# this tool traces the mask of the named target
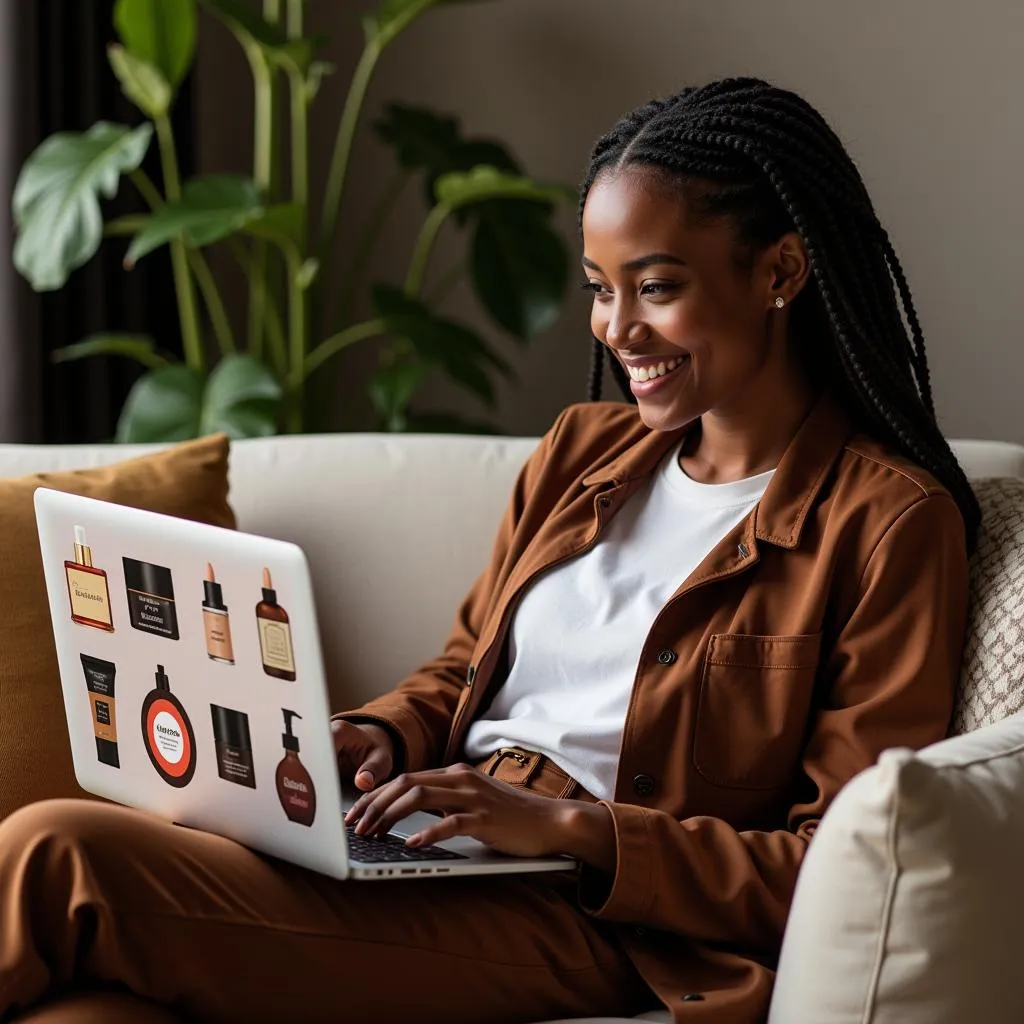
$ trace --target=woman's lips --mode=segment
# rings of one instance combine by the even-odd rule
[[[670,384],[680,373],[688,368],[690,363],[690,357],[686,355],[676,367],[665,374],[646,381],[640,381],[630,378],[630,387],[632,394],[638,398],[645,398],[660,390]]]

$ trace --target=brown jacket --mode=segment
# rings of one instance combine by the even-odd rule
[[[890,746],[921,747],[945,736],[965,630],[968,573],[962,517],[952,498],[925,472],[853,430],[841,410],[825,397],[818,403],[789,446],[761,502],[679,586],[656,620],[642,650],[624,728],[614,800],[607,803],[616,831],[617,867],[613,878],[584,866],[579,899],[589,914],[621,924],[623,941],[638,970],[679,1021],[747,1022],[763,1019],[797,873],[817,822],[842,785]],[[385,722],[402,737],[406,771],[459,760],[468,725],[506,678],[505,642],[517,600],[537,574],[592,547],[614,515],[684,432],[650,432],[630,405],[594,402],[565,409],[523,469],[496,538],[492,559],[459,610],[444,652],[389,693],[352,714]]]

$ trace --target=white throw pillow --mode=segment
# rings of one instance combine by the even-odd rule
[[[886,751],[875,766],[861,773],[841,791],[820,824],[802,867],[782,950],[769,1024],[1019,1024],[1024,1020],[1024,718],[1024,712],[974,732],[948,739],[917,753],[901,749]]]

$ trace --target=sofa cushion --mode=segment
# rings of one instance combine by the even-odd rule
[[[963,664],[952,729],[953,733],[960,734],[999,720],[1024,709],[1024,479],[996,478],[974,482],[973,486],[982,510],[982,525],[978,540],[978,547],[972,562],[971,601]]]
[[[1006,1024],[1024,1021],[1024,987],[1020,983],[1020,938],[1024,907],[1024,889],[1019,868],[1024,841],[1024,713],[979,730],[948,739],[916,754],[903,748],[886,751],[875,766],[859,774],[840,793],[820,824],[802,868],[784,941],[769,1024],[961,1024],[966,1021]]]
[[[228,439],[222,435],[181,445],[157,454],[96,469],[62,473],[44,473],[0,481],[0,706],[0,819],[21,806],[47,797],[82,796],[74,777],[34,513],[33,493],[41,486],[227,527],[234,527],[234,517],[228,502]]]

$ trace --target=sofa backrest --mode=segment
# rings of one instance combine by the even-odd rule
[[[536,439],[465,436],[338,434],[245,440],[231,446],[231,499],[241,529],[298,543],[308,555],[317,598],[321,635],[334,706],[343,710],[389,688],[420,663],[439,653],[462,597],[489,557],[494,531],[521,466],[537,443]],[[0,446],[0,477],[100,465],[153,450],[143,446]],[[966,441],[953,444],[970,477],[1024,476],[1024,448],[1011,444]]]

